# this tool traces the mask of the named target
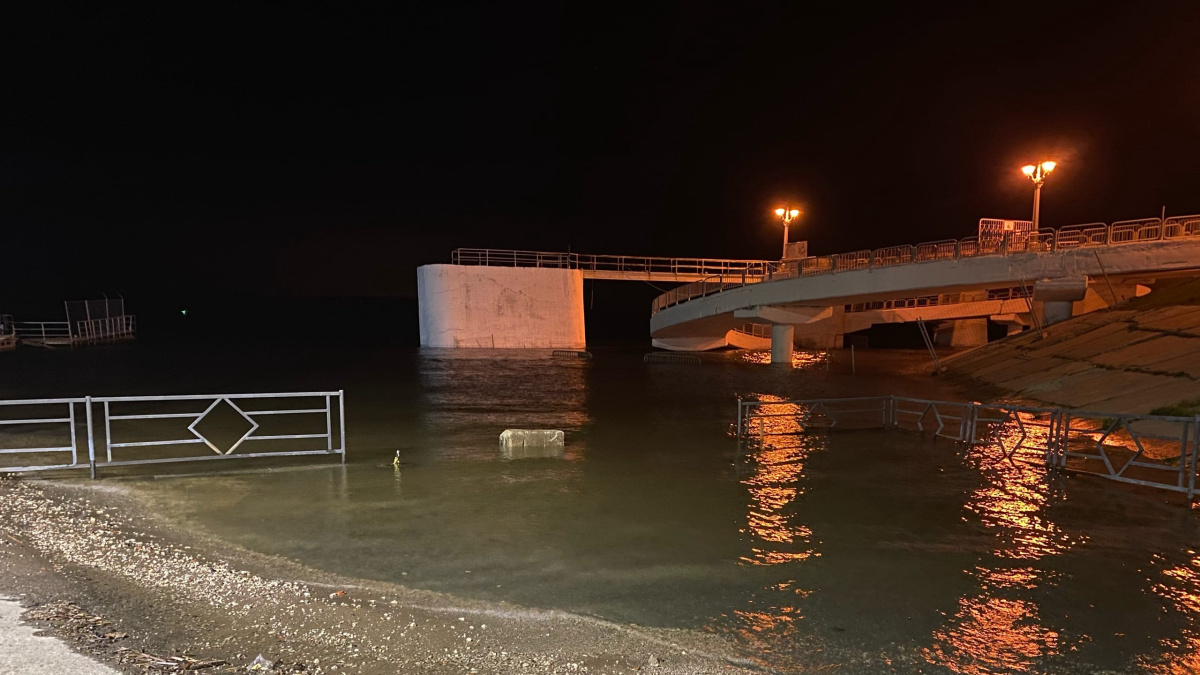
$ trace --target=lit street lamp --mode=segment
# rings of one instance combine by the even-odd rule
[[[800,212],[798,209],[776,208],[775,213],[780,219],[783,225],[783,254],[781,260],[787,259],[787,248],[789,241],[789,226],[792,221]]]
[[[1032,228],[1036,232],[1039,226],[1040,200],[1040,192],[1047,175],[1055,168],[1057,162],[1051,161],[1044,161],[1037,165],[1027,165],[1022,168],[1022,172],[1033,182],[1035,187],[1033,211],[1032,224]]]

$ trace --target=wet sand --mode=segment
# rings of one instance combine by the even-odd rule
[[[181,657],[212,663],[202,673],[243,672],[258,653],[276,664],[271,672],[349,673],[625,673],[647,668],[660,673],[748,673],[725,640],[696,632],[632,627],[557,611],[538,611],[505,604],[473,602],[395,585],[344,578],[234,547],[201,535],[172,530],[169,523],[136,513],[136,500],[115,490],[47,482],[3,479],[0,490],[0,595],[19,598],[26,607],[51,607],[37,623],[85,652],[126,672],[148,672],[154,654],[160,663],[186,663]],[[54,620],[72,610],[60,603],[76,603],[76,612],[94,616],[100,623]]]

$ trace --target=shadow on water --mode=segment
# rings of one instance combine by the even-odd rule
[[[760,364],[757,354],[708,355],[700,367],[642,363],[643,349],[595,349],[595,359],[554,358],[544,352],[425,351],[378,345],[334,349],[312,342],[258,347],[134,345],[75,353],[25,353],[6,360],[2,395],[161,393],[344,388],[347,394],[350,464],[279,471],[128,477],[119,482],[171,517],[248,547],[345,574],[481,598],[575,611],[628,622],[699,629],[730,636],[764,664],[783,669],[842,667],[847,672],[1090,672],[1097,669],[1195,673],[1200,645],[1200,569],[1194,517],[1156,495],[1087,478],[1047,477],[1040,468],[1003,462],[993,447],[967,453],[950,442],[876,431],[772,435],[741,448],[728,435],[737,392],[803,397],[899,393],[953,399],[964,396],[939,380],[882,374],[851,376],[825,365],[823,354],[800,354],[791,369]],[[557,428],[566,431],[566,451],[557,457],[505,459],[497,435],[509,427]],[[885,358],[903,363],[922,357],[898,352]]]

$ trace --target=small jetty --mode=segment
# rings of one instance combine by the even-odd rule
[[[125,313],[124,298],[110,299],[98,300],[66,301],[64,305],[66,321],[14,321],[11,315],[0,315],[0,351],[14,349],[17,345],[47,348],[73,347],[132,340],[136,338],[136,316]]]

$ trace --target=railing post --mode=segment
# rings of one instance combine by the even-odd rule
[[[326,428],[327,450],[332,451],[332,437],[331,414],[331,399],[330,395],[326,395],[325,398],[326,405],[325,409],[326,415]]]
[[[96,468],[94,442],[94,436],[92,414],[92,405],[91,396],[85,397],[85,410],[87,431],[90,474],[91,479],[96,479],[97,475]]]
[[[344,390],[339,390],[338,394],[339,402],[340,435],[341,439],[341,462],[345,465],[346,457],[346,431],[344,407]]]
[[[1070,423],[1071,419],[1070,412],[1060,407],[1059,412],[1060,421],[1059,426],[1058,457],[1057,461],[1059,468],[1065,468],[1067,463],[1067,455],[1069,448]]]
[[[1200,415],[1195,415],[1193,425],[1193,440],[1190,460],[1192,465],[1189,473],[1187,493],[1188,503],[1189,508],[1195,492],[1195,480],[1200,459]]]
[[[111,435],[110,410],[109,401],[104,401],[103,411],[105,430],[105,448],[107,461],[111,463],[112,461],[112,442]]]
[[[70,439],[71,445],[72,461],[71,463],[73,467],[78,464],[77,451],[77,439],[76,422],[75,401],[67,403],[69,411]]]
[[[737,397],[737,411],[736,432],[736,436],[740,441],[742,437],[742,432],[743,426],[742,421],[743,407],[740,393]]]

